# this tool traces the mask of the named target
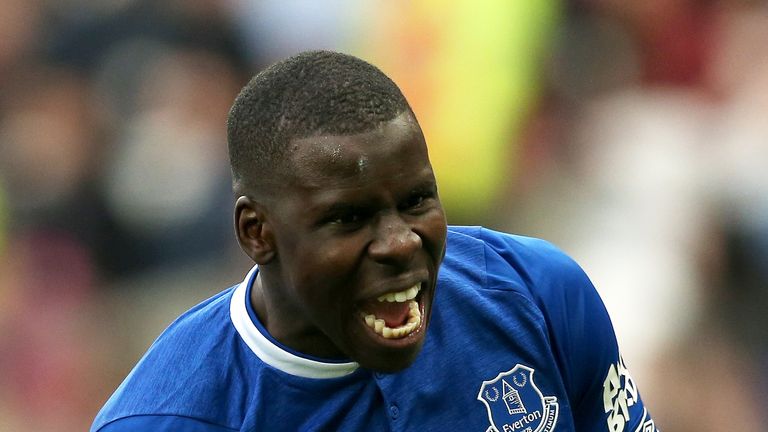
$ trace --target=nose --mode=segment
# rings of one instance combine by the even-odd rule
[[[382,217],[379,222],[374,240],[370,244],[368,250],[369,254],[375,261],[383,264],[398,265],[403,265],[409,263],[415,254],[422,246],[422,238],[398,215],[388,215]]]

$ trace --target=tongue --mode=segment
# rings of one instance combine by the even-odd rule
[[[374,314],[377,319],[383,319],[385,322],[387,327],[394,328],[406,323],[409,315],[409,311],[408,302],[399,303],[397,302],[380,302],[376,301],[365,305],[365,309],[366,313]]]

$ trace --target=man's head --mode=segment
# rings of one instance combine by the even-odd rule
[[[306,52],[272,66],[253,78],[236,100],[229,117],[229,145],[237,200],[235,212],[238,239],[243,250],[261,267],[251,300],[263,324],[278,341],[298,351],[323,358],[351,358],[367,368],[382,370],[400,370],[413,362],[423,342],[434,296],[438,269],[444,253],[446,224],[422,131],[398,87],[378,69],[354,57],[330,52]]]
[[[315,135],[348,135],[370,130],[410,109],[409,104],[395,83],[374,66],[352,56],[328,51],[310,51],[301,53],[270,66],[255,76],[241,91],[230,110],[228,121],[228,143],[235,188],[243,190],[274,182],[273,172],[288,168],[286,157],[292,140]]]

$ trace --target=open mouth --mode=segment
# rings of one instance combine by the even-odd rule
[[[422,319],[422,311],[418,300],[422,284],[421,282],[403,291],[388,293],[366,303],[362,308],[361,317],[366,325],[379,335],[386,339],[402,339],[413,333],[420,327]]]

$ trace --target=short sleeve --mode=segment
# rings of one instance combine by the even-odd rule
[[[555,246],[543,240],[500,233],[483,229],[483,240],[521,275],[533,301],[540,310],[546,323],[549,340],[563,380],[574,415],[574,421],[578,432],[636,432],[657,432],[655,423],[645,408],[636,385],[622,359],[609,315],[594,286],[578,264]]]

